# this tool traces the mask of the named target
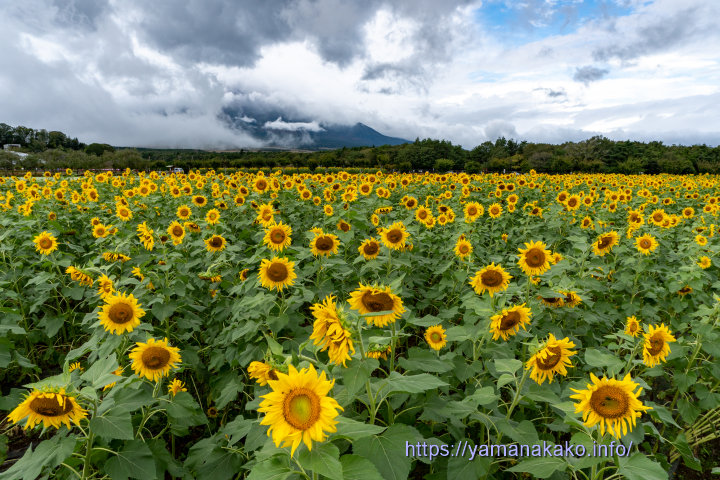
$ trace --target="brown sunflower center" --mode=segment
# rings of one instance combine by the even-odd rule
[[[389,242],[395,244],[395,243],[399,243],[402,239],[403,238],[403,234],[401,230],[396,228],[387,232],[386,237]]]
[[[573,198],[571,198],[568,202],[568,206],[570,207],[574,207],[576,206],[578,202],[577,199]]]
[[[628,327],[628,331],[632,333],[636,332],[638,329],[638,324],[633,322]]]
[[[379,247],[377,243],[375,242],[371,242],[366,244],[363,248],[363,252],[367,255],[374,255],[378,253]]]
[[[477,215],[477,208],[474,206],[472,206],[468,208],[468,215],[473,216]]]
[[[537,247],[533,247],[525,253],[525,260],[528,266],[532,268],[537,268],[541,267],[545,264],[546,260],[546,256],[543,250]]]
[[[599,240],[597,242],[598,249],[603,249],[607,248],[611,245],[612,241],[612,237],[610,236],[601,236]]]
[[[180,211],[180,215],[184,217],[185,217],[189,216],[189,211],[187,209],[183,209]]]
[[[219,248],[222,247],[223,243],[223,239],[219,236],[215,236],[210,239],[210,245],[215,248]]]
[[[199,197],[196,199],[196,203],[200,205],[201,205],[205,203],[205,199],[201,197]]]
[[[112,305],[109,311],[108,315],[110,319],[114,323],[119,324],[123,324],[128,322],[132,320],[134,316],[134,311],[131,305],[123,302],[119,302]]]
[[[643,238],[640,240],[640,244],[641,248],[645,249],[649,249],[651,246],[652,244],[649,239]]]
[[[543,359],[538,357],[537,364],[538,368],[542,370],[549,370],[555,367],[560,361],[562,357],[562,349],[557,346],[553,347],[548,347],[549,352],[547,356]]]
[[[281,282],[286,280],[288,276],[288,269],[284,264],[280,263],[272,263],[267,270],[267,276],[274,282]]]
[[[663,220],[663,214],[661,213],[657,213],[653,214],[653,219],[657,222],[659,222]]]
[[[333,249],[334,245],[334,241],[331,237],[327,236],[321,236],[316,239],[315,245],[317,250],[322,251],[329,251]]]
[[[39,240],[39,244],[42,249],[49,249],[52,245],[52,240],[47,237],[43,237]]]
[[[410,208],[414,207],[416,203],[414,199],[413,201],[412,199],[407,201],[406,206]]]
[[[648,348],[648,353],[654,356],[659,354],[662,350],[665,344],[664,339],[661,334],[655,333],[650,339],[650,348]]]
[[[492,207],[491,209],[491,213],[495,215],[499,214],[499,208],[497,207]]]
[[[259,190],[263,190],[267,188],[267,182],[263,180],[259,180],[256,184],[256,186]]]
[[[299,430],[306,430],[312,427],[316,422],[320,415],[320,400],[317,394],[313,391],[309,389],[300,387],[293,390],[286,394],[283,404],[283,416],[287,423]]]
[[[176,237],[181,237],[183,234],[183,228],[178,225],[177,225],[173,227],[172,231],[172,235]]]
[[[273,244],[280,244],[284,242],[286,237],[285,232],[280,229],[276,229],[271,232],[270,238]]]
[[[503,282],[503,277],[501,273],[495,270],[487,270],[481,274],[481,281],[484,286],[489,287],[495,287],[501,285]]]
[[[511,329],[517,325],[521,321],[521,317],[519,313],[515,311],[511,311],[502,317],[500,324],[500,330],[507,330]]]
[[[275,369],[270,369],[267,375],[268,378],[272,380],[278,380],[278,377]]]
[[[546,303],[551,304],[553,304],[558,303],[562,301],[562,298],[558,297],[551,297],[549,298],[543,297],[543,299]]]
[[[340,229],[344,232],[346,232],[350,230],[350,225],[344,222],[343,221],[340,225]]]
[[[459,245],[458,249],[461,254],[465,254],[469,253],[469,247],[468,245],[463,243],[464,244]]]
[[[433,343],[438,343],[442,341],[442,337],[440,333],[438,332],[432,332],[430,336],[430,337]]]
[[[393,300],[386,292],[377,292],[369,291],[363,294],[362,301],[365,308],[371,312],[389,311],[393,309]]]
[[[168,365],[170,358],[170,353],[167,349],[157,346],[148,346],[143,352],[141,356],[142,363],[145,368],[154,369],[160,369]]]
[[[604,385],[592,393],[590,401],[591,406],[594,412],[605,419],[613,419],[623,417],[628,413],[629,407],[629,398],[627,393],[619,387],[608,385]]]
[[[64,415],[73,410],[73,404],[64,395],[60,400],[55,396],[49,398],[47,397],[41,396],[35,398],[30,402],[29,406],[32,411],[38,414],[48,417],[54,417]]]
[[[423,220],[426,218],[427,218],[427,211],[425,210],[420,210],[418,213],[418,217]]]

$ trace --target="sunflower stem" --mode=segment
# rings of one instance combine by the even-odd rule
[[[88,476],[89,471],[90,467],[90,455],[92,451],[92,447],[94,439],[94,434],[93,430],[89,428],[89,433],[87,439],[86,449],[86,453],[84,458],[82,475],[80,480],[85,480]],[[97,414],[97,403],[95,400],[93,403],[93,419]]]
[[[392,321],[391,326],[391,348],[390,369],[390,373],[394,372],[395,359],[396,341],[396,332],[395,321]]]
[[[525,369],[523,375],[515,393],[513,400],[508,410],[506,415],[506,419],[509,419],[514,409],[519,402],[520,398],[520,393],[527,379],[528,375],[530,371],[529,369]]]

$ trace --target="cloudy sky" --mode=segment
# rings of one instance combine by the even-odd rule
[[[452,0],[185,0],[0,0],[0,123],[61,130],[86,142],[96,141],[129,146],[204,147],[243,147],[262,146],[249,132],[260,127],[313,131],[329,124],[364,123],[389,136],[447,139],[468,149],[499,136],[554,143],[603,135],[615,139],[660,140],[668,144],[720,143],[720,33],[720,0],[494,0],[474,1]]]

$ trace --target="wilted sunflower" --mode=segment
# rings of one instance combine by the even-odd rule
[[[181,244],[186,234],[185,230],[181,224],[177,221],[173,221],[170,225],[167,230],[168,235],[169,235],[173,242],[173,245],[177,245]]]
[[[337,236],[333,234],[327,234],[318,229],[315,233],[315,237],[311,240],[310,245],[311,251],[315,257],[322,255],[330,257],[328,256],[338,253],[338,247],[340,242]]]
[[[137,342],[135,347],[128,356],[132,361],[132,368],[138,376],[143,376],[152,381],[157,381],[169,374],[171,368],[177,368],[177,364],[181,363],[181,358],[179,352],[179,348],[170,346],[167,338],[157,341],[153,338],[149,338],[147,343]]]
[[[648,330],[644,335],[645,339],[643,353],[643,361],[647,366],[652,367],[665,361],[666,357],[671,352],[668,343],[676,341],[664,323],[659,326],[653,325],[648,326]]]
[[[656,249],[658,245],[657,241],[654,237],[649,234],[646,234],[641,236],[636,239],[636,246],[637,250],[645,255],[648,255]]]
[[[405,311],[401,299],[397,295],[393,294],[391,288],[386,286],[368,285],[367,286],[360,283],[359,288],[352,292],[348,301],[351,307],[362,315],[371,314],[379,312],[389,312],[382,315],[367,316],[367,323],[372,323],[378,327],[383,327],[399,318]]]
[[[436,325],[430,327],[425,330],[424,336],[427,342],[432,349],[438,351],[445,347],[447,343],[447,336],[444,329],[441,325]]]
[[[561,290],[557,293],[563,295],[563,306],[575,307],[582,303],[582,298],[574,291],[567,291]]]
[[[207,251],[214,252],[219,252],[225,249],[226,245],[226,240],[220,235],[214,235],[209,238],[205,240],[206,246]]]
[[[152,251],[154,247],[154,243],[153,230],[148,227],[146,222],[140,223],[137,228],[137,233],[138,237],[146,250]]]
[[[399,250],[404,247],[409,236],[405,226],[402,222],[395,222],[386,229],[383,229],[381,236],[381,240],[386,247],[395,250]]]
[[[291,238],[292,230],[290,226],[281,222],[277,223],[273,223],[266,228],[265,235],[263,241],[270,249],[279,252],[283,250],[291,244]]]
[[[575,348],[575,344],[566,337],[560,340],[556,339],[553,334],[549,334],[549,337],[543,348],[531,357],[526,364],[525,369],[533,369],[529,376],[541,385],[547,379],[552,384],[554,374],[563,375],[567,375],[566,367],[573,366],[568,357],[578,354],[570,349]]]
[[[538,297],[544,305],[555,308],[564,306],[564,296],[559,296],[561,297]]]
[[[106,331],[116,334],[121,334],[125,332],[130,332],[140,324],[140,319],[145,315],[145,311],[141,308],[137,300],[132,294],[126,295],[121,293],[107,295],[104,299],[105,303],[98,314],[100,323]]]
[[[274,257],[273,260],[263,259],[260,267],[259,278],[261,285],[269,290],[276,289],[280,291],[284,288],[293,285],[294,280],[297,276],[294,270],[294,263],[285,258]]]
[[[387,356],[391,353],[391,345],[382,346],[376,344],[369,347],[365,354],[366,357],[371,358],[387,360]]]
[[[326,396],[335,383],[327,380],[324,371],[319,376],[312,365],[299,371],[290,364],[288,375],[278,371],[278,380],[269,380],[268,382],[273,391],[263,396],[258,411],[266,414],[260,423],[262,425],[269,425],[268,436],[272,435],[276,447],[291,447],[291,457],[302,441],[311,451],[313,441],[324,442],[327,436],[325,432],[336,432],[338,410],[343,410],[334,398]]]
[[[485,291],[489,292],[491,297],[496,293],[506,290],[509,285],[509,280],[513,277],[504,270],[501,265],[496,265],[492,262],[491,264],[478,271],[471,280],[470,284],[478,295],[482,295]]]
[[[501,337],[506,340],[511,336],[516,335],[521,326],[526,331],[525,325],[530,323],[531,309],[526,307],[524,302],[523,304],[512,307],[508,309],[504,309],[500,314],[494,315],[491,319],[490,331],[493,333],[493,341]]]
[[[534,241],[525,243],[525,249],[518,249],[519,253],[518,255],[519,259],[518,264],[523,272],[529,276],[543,275],[550,267],[550,263],[551,253],[543,242],[538,241]]]
[[[27,417],[24,429],[32,428],[42,422],[43,428],[54,427],[58,430],[63,423],[70,429],[70,421],[78,425],[81,419],[87,418],[87,412],[77,402],[74,396],[66,394],[64,388],[56,390],[33,390],[7,417],[13,423],[17,423]]]
[[[266,386],[269,380],[277,380],[278,378],[276,372],[272,366],[266,363],[257,361],[252,361],[247,369],[248,373],[251,378],[255,379],[257,383],[261,386]]]
[[[36,236],[33,240],[36,246],[36,250],[40,253],[44,255],[48,255],[57,249],[58,243],[56,237],[47,231],[43,231],[43,232]]]
[[[638,319],[634,316],[630,316],[626,318],[626,327],[624,333],[633,337],[637,337],[640,332],[640,325]]]
[[[619,234],[615,231],[609,231],[611,232],[604,233],[598,236],[596,240],[593,244],[593,252],[598,256],[603,256],[609,252],[610,252],[613,247],[618,244],[619,238]]]
[[[621,380],[604,377],[600,379],[591,373],[591,381],[584,390],[570,389],[577,393],[569,397],[579,401],[575,405],[575,413],[582,413],[585,426],[591,428],[599,423],[600,434],[604,436],[606,429],[612,435],[618,438],[630,431],[636,424],[636,418],[640,417],[643,412],[651,408],[643,405],[638,398],[642,391],[638,384],[632,381],[629,373]]]
[[[454,251],[455,255],[461,259],[465,259],[472,253],[473,249],[472,244],[466,239],[464,235],[461,235],[458,239],[455,246]]]
[[[367,260],[371,260],[376,258],[379,254],[380,250],[380,244],[375,238],[369,238],[365,239],[358,249],[359,253]]]

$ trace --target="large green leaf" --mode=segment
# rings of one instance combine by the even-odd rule
[[[90,419],[90,429],[97,435],[107,440],[112,440],[116,439],[125,440],[132,440],[134,437],[130,413],[112,409],[102,415]]]
[[[536,478],[548,478],[555,472],[559,470],[563,470],[567,467],[567,463],[563,459],[555,457],[543,457],[539,458],[535,458],[525,459],[507,470],[510,472],[522,472],[531,473]]]
[[[34,450],[30,447],[26,450],[24,454],[17,462],[4,472],[0,473],[0,479],[5,480],[13,480],[17,479],[28,480],[34,480],[40,477],[44,468],[53,469],[59,465],[72,455],[74,449],[77,441],[77,437],[64,437],[56,434],[52,439],[42,441]]]
[[[390,376],[381,385],[381,390],[385,393],[401,392],[404,393],[419,393],[449,385],[441,380],[434,376],[429,374],[422,374],[405,376],[393,371]]]
[[[339,459],[342,466],[342,476],[344,480],[383,480],[383,478],[378,471],[373,463],[367,459],[354,454],[348,454],[343,456]]]
[[[406,456],[406,446],[414,444],[422,440],[422,436],[412,427],[402,424],[393,424],[380,435],[363,438],[356,441],[353,445],[353,452],[371,461],[386,480],[403,480],[408,478],[412,462],[411,456]]]
[[[621,457],[619,460],[619,467],[618,472],[623,475],[629,480],[668,480],[668,473],[663,469],[661,465],[647,457],[643,454],[638,452],[629,458]]]
[[[133,440],[125,443],[124,447],[115,456],[111,458],[105,463],[104,468],[105,472],[110,475],[113,480],[126,480],[129,478],[133,478],[141,480],[156,478],[156,467],[154,458],[152,452],[146,444],[140,440]]]
[[[331,443],[316,444],[311,450],[303,449],[298,456],[298,460],[303,467],[333,480],[343,480],[342,467],[339,458],[339,452],[337,447]]]
[[[338,437],[344,437],[351,440],[355,440],[373,435],[377,435],[384,431],[386,427],[379,426],[356,421],[345,417],[339,416],[337,419],[338,422],[336,426],[337,432],[331,434],[331,438]]]

